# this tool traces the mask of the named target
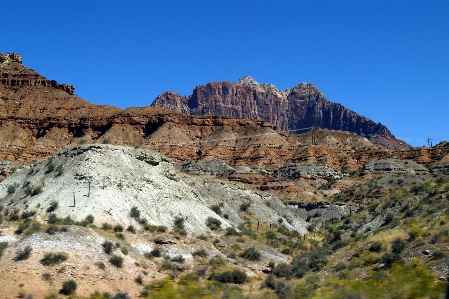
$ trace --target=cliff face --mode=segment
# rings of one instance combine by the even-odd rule
[[[354,112],[340,104],[329,102],[314,84],[303,83],[285,91],[280,91],[272,84],[259,84],[252,78],[247,76],[234,83],[228,82],[213,82],[203,86],[197,86],[194,90],[192,95],[183,97],[171,91],[161,95],[153,102],[152,106],[174,110],[193,115],[218,115],[247,118],[267,121],[275,125],[281,130],[299,133],[313,126],[326,129],[347,131],[366,136],[371,139],[378,145],[389,148],[400,148],[409,147],[406,143],[394,137],[386,127]]]

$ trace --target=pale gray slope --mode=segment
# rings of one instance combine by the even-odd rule
[[[200,233],[210,231],[206,225],[206,219],[211,216],[220,220],[223,228],[231,226],[236,227],[243,222],[240,204],[250,203],[250,212],[262,221],[275,223],[280,218],[289,229],[295,229],[302,234],[306,233],[307,223],[277,198],[269,194],[261,193],[233,184],[218,180],[210,180],[178,173],[170,159],[156,152],[119,146],[95,144],[79,146],[62,151],[49,159],[30,168],[19,169],[0,183],[0,204],[5,208],[19,208],[23,210],[35,210],[42,221],[48,218],[47,209],[51,201],[57,201],[59,206],[55,212],[59,218],[69,216],[75,220],[81,220],[91,213],[95,219],[95,224],[99,225],[104,222],[127,225],[132,224],[139,227],[138,221],[130,217],[130,211],[135,205],[150,224],[172,227],[174,218],[179,215],[185,218],[185,226],[188,232]],[[216,204],[223,205],[223,212],[230,217],[226,220],[214,213],[209,207]],[[42,185],[42,192],[35,195],[26,195],[27,181],[29,188]],[[57,169],[61,164],[64,170],[58,175]],[[14,192],[7,193],[12,190],[11,186],[16,186]],[[75,207],[71,207],[75,198]]]

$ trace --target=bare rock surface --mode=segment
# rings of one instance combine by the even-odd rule
[[[428,172],[427,168],[414,161],[410,160],[388,159],[381,159],[375,160],[370,161],[363,166],[362,172],[365,173],[407,173],[420,174],[424,174]]]
[[[81,220],[93,213],[97,224],[108,222],[140,226],[136,220],[130,217],[131,207],[137,207],[150,224],[172,227],[174,218],[178,216],[184,217],[186,231],[199,233],[210,231],[206,224],[206,219],[211,216],[222,221],[222,227],[236,226],[243,222],[240,211],[240,204],[249,203],[251,212],[262,220],[273,221],[288,215],[288,227],[305,234],[306,223],[287,208],[275,196],[265,193],[256,193],[250,189],[216,180],[211,180],[180,174],[168,158],[158,153],[134,148],[95,144],[75,147],[58,153],[51,158],[28,169],[21,169],[12,174],[0,183],[0,197],[4,198],[1,204],[10,208],[19,208],[25,210],[36,210],[38,215],[44,220],[48,217],[47,209],[53,200],[59,203],[55,213],[60,217],[68,216],[76,220]],[[229,214],[229,219],[224,219],[209,208],[215,204],[222,204],[224,213]],[[8,193],[8,186],[15,186],[14,192]],[[270,207],[265,203],[270,202]]]
[[[299,179],[300,177],[304,177],[308,178],[315,177],[333,179],[341,179],[344,175],[341,171],[333,169],[328,165],[324,164],[308,163],[286,163],[284,166],[277,170],[275,176],[278,178]]]

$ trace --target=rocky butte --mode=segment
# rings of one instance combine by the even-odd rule
[[[205,85],[196,86],[191,95],[181,96],[172,91],[160,95],[153,101],[152,106],[169,109],[192,115],[217,115],[262,120],[272,123],[282,130],[297,133],[302,133],[304,128],[309,128],[313,126],[324,129],[347,131],[368,137],[374,144],[387,148],[405,148],[410,146],[396,138],[387,127],[380,123],[375,122],[337,103],[329,102],[315,84],[307,83],[301,83],[291,89],[281,91],[271,84],[260,84],[248,75],[236,82],[212,82]]]

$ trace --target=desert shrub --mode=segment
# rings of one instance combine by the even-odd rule
[[[52,280],[51,273],[47,272],[46,272],[42,274],[42,279],[46,281],[50,281]]]
[[[66,295],[70,295],[74,293],[77,287],[77,285],[75,281],[73,280],[68,280],[63,283],[62,288],[60,291],[61,293]]]
[[[291,231],[284,225],[283,224],[279,226],[277,230],[280,233],[286,236],[290,236]]]
[[[90,214],[86,216],[85,219],[89,224],[92,224],[94,221],[94,216],[91,214]]]
[[[162,253],[161,255],[161,250],[159,248],[155,248],[151,251],[150,252],[153,257],[161,257]]]
[[[226,230],[226,231],[225,235],[228,236],[236,236],[240,234],[235,230],[235,229],[231,227],[227,227]]]
[[[1,257],[4,251],[7,247],[8,246],[8,242],[0,242],[0,257]]]
[[[206,241],[209,239],[207,237],[203,235],[200,235],[196,238],[200,240]]]
[[[10,215],[8,219],[10,220],[8,221],[18,221],[20,217],[18,213],[14,212],[14,213]]]
[[[62,164],[60,165],[56,168],[56,175],[57,177],[61,176],[64,172],[63,166]]]
[[[22,249],[18,249],[16,252],[16,257],[15,255],[14,261],[19,261],[28,259],[30,257],[32,250],[31,246],[26,246],[26,247]]]
[[[11,184],[7,186],[7,194],[10,195],[14,193],[15,193],[17,186],[16,184]]]
[[[217,256],[213,256],[209,261],[209,265],[211,265],[213,267],[221,267],[225,265],[226,264],[224,260],[221,257]]]
[[[165,226],[163,225],[160,225],[156,226],[156,231],[159,232],[165,232],[169,229]]]
[[[398,254],[402,252],[405,248],[407,245],[407,241],[404,240],[400,238],[397,238],[393,241],[392,246],[392,252]]]
[[[113,228],[112,225],[111,225],[107,223],[102,223],[101,228],[104,230],[111,230]]]
[[[51,163],[47,164],[47,169],[46,173],[48,173],[52,172],[55,168],[55,167],[54,163],[50,162]]]
[[[113,265],[119,268],[121,268],[123,264],[123,258],[114,254],[109,258],[109,262]]]
[[[421,234],[421,229],[417,228],[412,228],[409,232],[410,240],[414,240],[418,238]]]
[[[31,192],[31,195],[34,196],[40,194],[43,190],[43,186],[41,185],[37,185],[35,186],[34,186]]]
[[[222,211],[220,206],[218,205],[213,205],[209,208],[218,215],[220,216],[222,215]]]
[[[378,241],[376,241],[370,246],[369,250],[373,252],[381,252],[383,248],[383,246],[382,242]]]
[[[121,224],[116,224],[113,228],[114,231],[117,232],[122,232],[124,228]]]
[[[184,229],[184,223],[185,219],[184,218],[180,216],[176,216],[174,220],[174,224],[175,230],[178,229]]]
[[[251,261],[256,261],[260,260],[261,256],[260,252],[258,251],[253,247],[246,249],[242,254],[241,252],[240,257],[244,258]]]
[[[209,276],[209,280],[213,280],[218,281],[222,283],[229,283],[242,284],[246,282],[247,281],[247,277],[245,273],[239,270],[235,269],[231,271],[227,271],[220,273],[212,273],[210,277]]]
[[[112,299],[131,299],[131,297],[127,294],[129,293],[123,292],[117,292]]]
[[[171,261],[178,263],[184,263],[185,260],[183,256],[182,255],[178,255],[173,257],[172,256]]]
[[[36,213],[36,211],[25,211],[23,212],[22,213],[21,218],[24,219],[24,220],[29,218],[35,215]]]
[[[400,256],[398,254],[394,253],[387,253],[383,255],[381,259],[382,263],[384,263],[386,267],[390,267],[395,263],[396,263],[401,260]]]
[[[102,245],[104,252],[109,255],[110,254],[115,250],[115,247],[113,243],[109,241],[105,241]]]
[[[115,235],[118,239],[125,240],[125,236],[121,233],[116,233]]]
[[[327,258],[326,258],[331,252],[332,251],[327,248],[323,247],[310,252],[304,255],[308,260],[307,266],[311,269],[320,269],[325,266],[328,262]]]
[[[15,232],[15,233],[19,234],[23,233],[24,235],[28,235],[36,233],[40,231],[41,230],[41,226],[39,222],[35,221],[36,220],[27,219],[21,224]]]
[[[127,247],[125,246],[121,246],[120,248],[121,252],[125,255],[128,255],[129,251]]]
[[[56,210],[58,206],[58,202],[54,200],[52,201],[51,201],[46,211],[47,213],[51,213]]]
[[[138,208],[134,206],[133,206],[130,211],[130,217],[137,219],[140,218],[140,212]]]
[[[99,268],[103,270],[105,270],[106,266],[103,262],[98,262],[94,264],[98,266],[98,268]]]
[[[264,282],[262,283],[262,287],[266,287],[270,289],[275,290],[277,281],[274,274],[270,273],[266,278]]]
[[[135,227],[131,224],[129,226],[128,224],[127,231],[128,231],[132,233],[136,233],[136,231]]]
[[[206,225],[212,230],[217,230],[219,229],[221,225],[221,221],[217,219],[212,217],[208,217],[206,221]]]
[[[242,203],[239,208],[240,208],[240,211],[245,212],[247,212],[251,205],[250,203]]]
[[[433,259],[438,260],[444,257],[445,257],[445,256],[444,252],[438,249],[434,249],[432,253],[432,255]]]
[[[290,278],[293,274],[292,266],[288,264],[284,263],[281,263],[279,264],[273,268],[273,275],[277,276],[278,277]]]
[[[41,264],[47,266],[59,263],[68,259],[68,254],[64,252],[55,252],[57,253],[51,252],[46,252],[45,254],[44,252],[44,257],[40,261]]]
[[[194,256],[207,257],[208,255],[207,251],[204,249],[199,249],[195,251],[192,254],[192,256]]]
[[[143,285],[143,279],[141,275],[138,275],[134,280],[137,284],[142,285]]]

